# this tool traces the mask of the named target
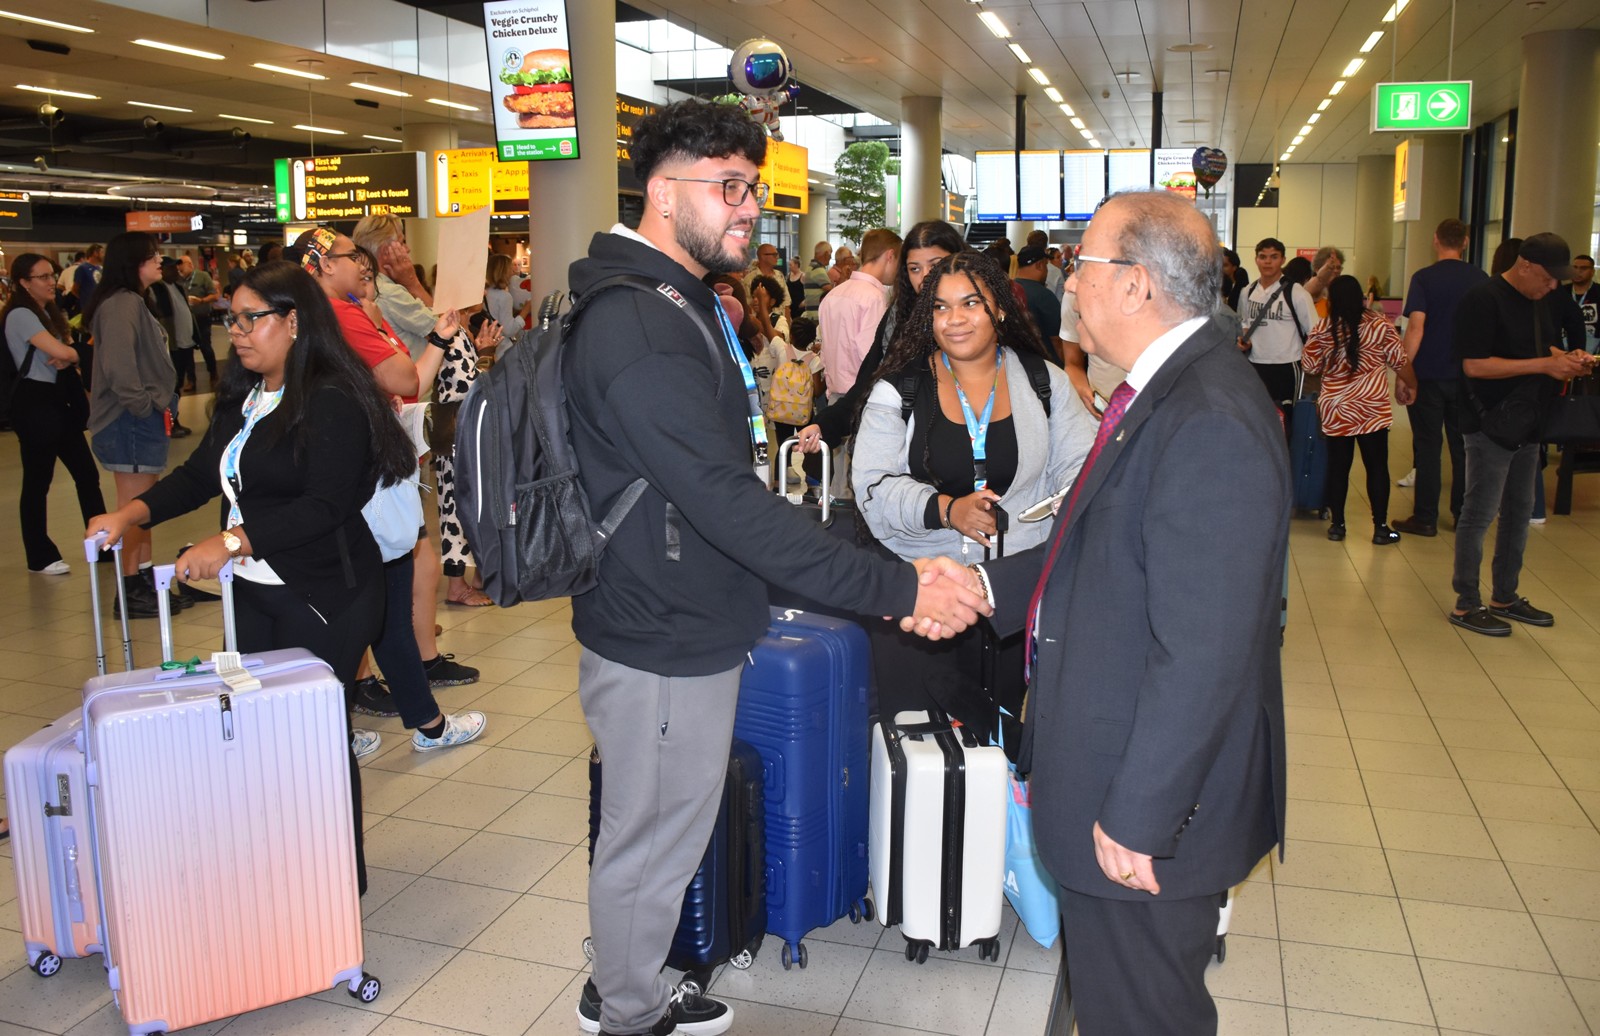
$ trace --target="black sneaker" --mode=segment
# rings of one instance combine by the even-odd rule
[[[1504,637],[1511,635],[1510,624],[1491,614],[1488,609],[1480,606],[1460,616],[1453,612],[1448,615],[1450,623],[1464,629],[1487,636]]]
[[[168,590],[170,610],[174,615],[183,610],[191,607],[194,602],[184,597],[179,590],[180,584],[175,578]],[[155,589],[155,580],[153,568],[146,568],[139,573],[154,595]]]
[[[668,1036],[675,1033],[687,1036],[718,1036],[731,1028],[733,1013],[728,1005],[700,994],[696,985],[687,984],[676,989],[667,1011],[650,1031],[635,1036]],[[591,980],[587,980],[581,995],[577,1011],[579,1026],[583,1031],[601,1036],[624,1036],[605,1033],[599,1026],[601,999]]]
[[[130,618],[159,617],[159,612],[156,594],[153,586],[140,576],[124,577],[125,593],[128,603],[128,614]],[[121,597],[113,597],[113,618],[121,619]]]
[[[454,654],[441,654],[430,660],[424,661],[423,665],[431,687],[443,687],[470,684],[478,682],[480,670],[454,662]]]
[[[1526,598],[1517,598],[1512,604],[1505,606],[1490,604],[1487,611],[1502,619],[1511,619],[1535,626],[1546,627],[1553,627],[1554,619],[1551,613],[1533,607]]]
[[[373,675],[356,681],[354,685],[354,703],[351,709],[358,714],[377,717],[399,717],[399,711],[385,683]]]

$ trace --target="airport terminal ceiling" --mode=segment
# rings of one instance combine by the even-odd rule
[[[1270,162],[1311,122],[1294,162],[1345,162],[1393,148],[1391,136],[1368,133],[1371,84],[1390,79],[1473,79],[1473,121],[1482,122],[1516,106],[1521,74],[1520,37],[1528,32],[1600,27],[1600,5],[1591,0],[1456,0],[1409,0],[1392,23],[1383,22],[1391,0],[1117,0],[1092,3],[1003,0],[636,0],[618,7],[621,20],[664,17],[718,43],[765,35],[783,44],[806,85],[895,123],[903,96],[942,95],[945,148],[962,152],[1014,145],[1015,94],[1026,94],[1029,147],[1083,147],[1085,134],[1106,148],[1151,146],[1151,92],[1164,92],[1163,146],[1220,145],[1235,163]],[[21,125],[46,97],[15,88],[21,84],[94,95],[94,100],[57,94],[52,100],[71,115],[134,123],[146,115],[165,123],[179,161],[225,178],[230,165],[261,169],[266,158],[318,149],[396,148],[405,124],[454,121],[464,144],[491,142],[487,92],[460,84],[462,67],[475,53],[461,23],[482,21],[478,5],[409,0],[421,25],[458,19],[455,40],[442,45],[451,80],[395,71],[380,57],[395,23],[352,24],[362,0],[326,0],[325,33],[355,39],[369,61],[255,38],[111,3],[0,0],[4,11],[93,28],[88,34],[0,18],[0,107],[0,176],[25,179],[33,151],[50,133]],[[213,26],[227,9],[259,18],[307,9],[305,0],[178,0],[158,0],[151,9],[210,11]],[[132,44],[142,37],[223,55],[216,61]],[[225,146],[235,127],[254,137],[244,152]],[[327,77],[314,81],[255,67],[257,62]],[[314,133],[294,126],[344,130],[342,135]],[[1008,32],[1000,38],[978,16]]]

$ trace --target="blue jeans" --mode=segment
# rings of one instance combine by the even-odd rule
[[[1517,590],[1533,504],[1534,486],[1539,454],[1539,444],[1528,444],[1512,451],[1497,445],[1481,432],[1463,434],[1466,458],[1466,483],[1462,511],[1456,530],[1453,588],[1457,594],[1456,610],[1470,611],[1483,605],[1479,583],[1484,539],[1489,525],[1498,512],[1499,522],[1492,566],[1492,602],[1510,604],[1517,600]]]

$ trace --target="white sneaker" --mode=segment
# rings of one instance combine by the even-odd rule
[[[66,561],[59,559],[42,568],[35,570],[29,570],[35,574],[49,575],[53,576],[70,574],[71,569]]]
[[[360,759],[377,752],[381,745],[381,736],[378,732],[366,729],[357,728],[352,730],[352,750],[355,757]]]
[[[1547,518],[1543,517],[1530,517],[1529,524],[1535,526],[1544,526],[1547,522]]]
[[[1412,468],[1405,476],[1397,480],[1396,485],[1403,488],[1409,488],[1414,487],[1416,479],[1416,469]]]
[[[468,743],[480,736],[486,726],[486,718],[482,712],[469,711],[445,716],[445,729],[438,738],[429,738],[419,729],[414,732],[412,739],[412,747],[414,751],[423,752]]]

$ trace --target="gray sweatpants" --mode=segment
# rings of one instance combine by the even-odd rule
[[[579,697],[589,726],[596,739],[604,769],[600,827],[589,879],[589,912],[594,951],[593,978],[602,1001],[601,1028],[611,1033],[648,1031],[667,1009],[673,989],[661,972],[679,920],[685,890],[703,858],[717,816],[726,773],[742,667],[703,677],[667,677],[634,669],[584,650],[579,665]]]

